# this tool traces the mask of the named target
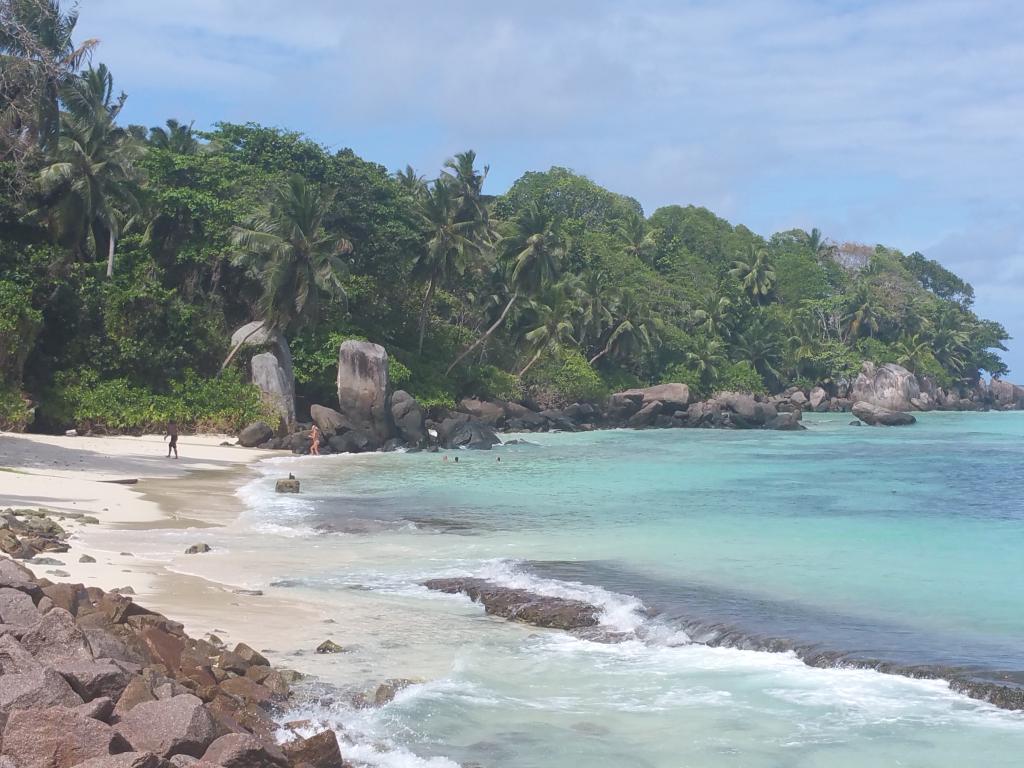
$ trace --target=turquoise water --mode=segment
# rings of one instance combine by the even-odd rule
[[[381,709],[353,712],[337,704],[305,712],[364,736],[363,757],[394,765],[470,763],[485,766],[906,766],[1019,765],[1024,749],[1024,716],[953,694],[942,680],[914,680],[867,670],[810,668],[792,654],[710,647],[690,641],[727,626],[750,649],[770,637],[862,659],[957,667],[980,679],[1024,680],[1024,414],[927,414],[909,429],[852,428],[844,415],[806,416],[806,433],[685,430],[527,435],[528,444],[502,447],[490,453],[460,452],[458,465],[433,454],[274,460],[246,493],[252,508],[240,524],[263,529],[275,549],[305,547],[302,559],[263,556],[260,578],[297,596],[354,600],[387,616],[387,629],[361,639],[381,654],[421,661],[424,680]],[[487,619],[463,598],[429,593],[416,585],[425,577],[471,574],[601,605],[608,628],[631,633],[627,642],[607,645]],[[277,499],[267,489],[283,463],[303,478],[303,496]],[[395,747],[385,758],[366,745],[376,738]],[[339,660],[339,681],[358,665]]]

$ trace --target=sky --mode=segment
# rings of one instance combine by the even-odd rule
[[[783,229],[818,227],[833,240],[884,244],[936,259],[975,285],[977,313],[1002,322],[1015,338],[1005,358],[1020,380],[1024,377],[1024,4],[1016,0],[683,0],[636,3],[564,0],[488,3],[457,0],[288,0],[82,0],[79,34],[101,39],[97,58],[112,67],[116,86],[130,95],[122,117],[129,122],[157,126],[170,116],[204,129],[218,121],[257,122],[300,131],[333,149],[348,148],[395,171],[408,163],[429,177],[453,153],[472,147],[491,169],[486,192],[501,193],[524,172],[563,165],[640,201],[648,214],[666,204],[698,204],[766,236]]]

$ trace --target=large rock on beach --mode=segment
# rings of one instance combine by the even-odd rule
[[[616,394],[627,395],[634,395],[639,394],[641,398],[641,408],[654,401],[662,403],[667,410],[685,410],[690,402],[690,394],[688,385],[681,383],[666,383],[644,388],[638,388],[627,390]]]
[[[337,378],[337,387],[339,410],[350,423],[352,429],[364,432],[372,438],[375,449],[392,436],[389,383],[389,360],[387,351],[382,346],[364,341],[349,340],[340,344]]]
[[[135,749],[150,751],[166,758],[176,754],[185,754],[200,758],[217,735],[217,727],[212,717],[200,699],[190,693],[163,700],[143,702],[134,707],[122,717],[117,727],[120,732]]]
[[[254,356],[251,361],[252,381],[261,391],[264,401],[271,406],[285,428],[290,428],[295,422],[295,404],[294,381],[290,379],[286,370],[273,353],[265,352]]]
[[[391,410],[392,420],[398,437],[411,447],[425,447],[427,443],[427,437],[424,414],[419,404],[412,395],[403,390],[398,390],[391,396]]]
[[[242,429],[238,436],[239,444],[245,447],[255,447],[263,444],[272,439],[274,435],[274,430],[269,425],[262,421],[256,421]]]
[[[459,403],[459,411],[470,414],[477,421],[493,428],[502,428],[505,424],[507,417],[506,407],[503,403],[483,400],[475,398],[464,398]]]
[[[351,425],[344,415],[334,409],[321,405],[315,404],[310,407],[310,415],[312,420],[317,426],[325,437],[328,438],[345,430],[351,429]]]
[[[235,734],[223,735],[211,744],[203,756],[202,763],[225,768],[286,768],[288,763],[283,751],[275,745],[248,734]]]
[[[912,414],[883,408],[866,402],[856,402],[852,409],[853,415],[865,423],[870,425],[897,426],[914,424],[917,420]]]
[[[871,362],[865,362],[853,386],[851,398],[855,403],[862,402],[892,411],[909,411],[912,407],[911,400],[920,396],[920,390],[916,377],[904,367],[891,363],[878,366]]]
[[[72,768],[90,759],[103,757],[132,750],[130,744],[111,726],[63,707],[16,710],[10,714],[3,732],[3,753],[9,757],[18,768]]]

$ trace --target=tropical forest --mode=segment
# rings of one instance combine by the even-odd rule
[[[617,390],[662,382],[682,382],[702,396],[721,390],[769,393],[854,377],[864,361],[895,362],[948,388],[968,387],[982,375],[1001,375],[1004,327],[974,314],[972,286],[925,255],[874,244],[835,241],[814,227],[760,234],[685,199],[653,211],[567,167],[526,171],[506,190],[489,187],[487,159],[467,148],[431,168],[387,168],[349,148],[336,151],[287,128],[224,122],[200,129],[171,115],[162,126],[132,125],[120,117],[127,100],[96,42],[76,35],[76,12],[52,0],[4,1],[0,26],[0,428],[51,431],[77,426],[138,433],[175,418],[186,429],[233,430],[258,417],[263,406],[230,342],[234,330],[256,319],[284,335],[291,347],[299,408],[333,400],[339,344],[352,338],[373,341],[389,350],[392,385],[409,391],[425,408],[452,406],[462,397],[525,399],[545,406],[601,400]]]

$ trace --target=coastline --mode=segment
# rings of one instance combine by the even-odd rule
[[[144,605],[174,618],[196,637],[214,632],[227,642],[257,642],[269,652],[295,648],[297,626],[317,625],[325,620],[324,612],[303,602],[266,595],[239,594],[237,584],[182,573],[166,552],[148,552],[137,546],[130,552],[112,544],[115,532],[141,534],[154,531],[180,531],[201,542],[204,531],[230,525],[245,508],[236,491],[254,476],[253,463],[269,458],[266,452],[225,445],[227,436],[188,436],[179,441],[180,460],[166,459],[160,452],[164,445],[158,436],[128,437],[57,437],[3,433],[0,442],[0,508],[36,508],[94,516],[100,523],[92,525],[69,519],[61,523],[68,533],[68,552],[54,556],[61,566],[29,565],[41,576],[108,590],[130,586]],[[136,480],[134,484],[119,484],[113,480]],[[95,562],[78,562],[82,556],[94,558]],[[259,626],[259,637],[253,637],[252,626]]]

